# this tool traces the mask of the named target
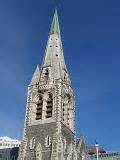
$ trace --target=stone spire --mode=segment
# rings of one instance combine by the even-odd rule
[[[53,17],[52,26],[51,24],[50,34],[48,40],[47,46],[46,47],[44,59],[42,64],[42,68],[45,68],[50,67],[51,73],[52,78],[55,79],[62,78],[63,76],[63,71],[64,69],[67,73],[67,71],[64,59],[62,46],[60,30],[57,11],[56,9]]]
[[[59,38],[61,37],[59,25],[58,17],[57,10],[55,10],[55,11],[52,23],[50,31],[50,34],[57,34]]]
[[[30,84],[28,88],[28,95],[27,100],[25,121],[24,128],[24,135],[22,143],[20,149],[18,160],[22,160],[24,159],[28,160],[33,159],[44,160],[42,159],[49,160],[62,160],[69,159],[76,160],[81,159],[81,152],[79,154],[79,158],[77,159],[78,155],[77,150],[81,150],[82,143],[81,140],[78,144],[78,148],[76,148],[76,142],[74,132],[74,113],[75,109],[74,94],[70,80],[69,75],[67,71],[64,59],[62,46],[61,37],[59,26],[57,11],[55,11],[50,31],[50,33],[44,56],[43,63],[40,69],[38,65],[34,73]]]

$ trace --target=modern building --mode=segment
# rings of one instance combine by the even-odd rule
[[[120,160],[120,152],[107,152],[105,153],[99,153],[99,160]],[[91,155],[89,156],[89,160],[96,160],[96,153],[95,155]]]
[[[26,114],[24,128],[24,135],[19,154],[19,160],[84,160],[86,155],[84,139],[83,137],[76,141],[74,121],[75,123],[75,100],[74,93],[67,68],[65,62],[63,52],[61,37],[60,29],[58,19],[57,11],[55,11],[46,48],[41,69],[38,65],[34,73],[31,81],[28,87],[28,94],[27,101]]]
[[[101,160],[120,160],[120,152],[112,152],[114,151],[109,152],[104,149],[105,148],[99,147],[98,150],[98,159]],[[95,146],[88,146],[86,147],[88,155],[87,157],[87,160],[97,160],[97,151]]]
[[[91,145],[87,146],[86,147],[87,153],[90,155],[95,155],[96,153],[96,147],[94,146],[89,146]],[[107,152],[106,151],[104,148],[100,147],[98,147],[98,152],[99,154],[103,154]]]
[[[10,148],[19,147],[21,142],[19,140],[8,138],[10,137],[0,137],[0,149]]]

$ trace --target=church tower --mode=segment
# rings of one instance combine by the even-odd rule
[[[64,58],[59,25],[57,11],[55,11],[54,15],[46,48],[43,61],[41,68],[37,67],[34,73],[31,81],[28,87],[28,94],[25,119],[24,132],[23,140],[20,149],[19,160],[75,160],[77,159],[75,135],[74,132],[74,110],[75,112],[74,103],[74,96],[72,87],[68,72],[66,67]]]

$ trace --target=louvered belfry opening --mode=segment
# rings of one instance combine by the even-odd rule
[[[49,93],[48,100],[47,100],[46,113],[46,118],[48,118],[52,117],[52,113],[53,105],[53,97],[51,93]]]
[[[64,97],[62,109],[62,120],[65,124],[69,126],[70,124],[70,117],[71,103],[71,96],[68,94],[67,93]]]
[[[36,120],[38,120],[42,119],[42,114],[43,100],[42,95],[39,95],[39,99],[37,103],[36,114]]]

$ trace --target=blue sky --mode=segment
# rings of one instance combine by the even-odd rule
[[[76,132],[78,138],[82,133],[87,138],[87,142],[94,145],[94,140],[97,138],[102,146],[108,150],[120,150],[120,144],[119,140],[120,136],[120,71],[120,0],[102,0],[98,1],[94,0],[67,0],[63,1],[47,0],[42,1],[38,0],[0,0],[0,136],[9,136],[13,138],[21,139],[22,135],[27,92],[27,88],[37,64],[41,64],[44,51],[47,40],[51,22],[55,7],[58,7],[59,18],[61,29],[65,60],[70,74],[76,98]]]

